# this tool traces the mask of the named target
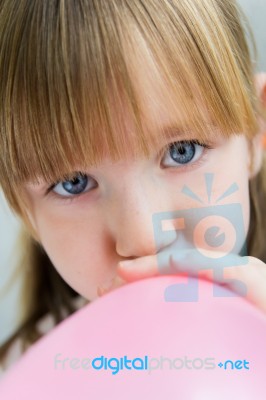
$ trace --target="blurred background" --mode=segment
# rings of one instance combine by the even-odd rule
[[[8,207],[0,189],[0,345],[8,338],[20,323],[21,318],[19,306],[23,280],[23,268],[18,268],[19,254],[19,250],[18,242],[20,227],[19,223]],[[259,58],[258,60],[257,71],[266,71],[266,30],[265,26],[266,18],[266,0],[238,0],[247,16],[253,29],[257,45]],[[8,284],[12,281],[12,285]]]
[[[258,50],[258,60],[257,71],[266,71],[266,30],[265,26],[266,20],[266,0],[238,0],[238,2],[247,16],[252,28],[255,38]]]

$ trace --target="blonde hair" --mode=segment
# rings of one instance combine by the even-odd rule
[[[0,93],[1,99],[0,122],[0,184],[11,207],[22,219],[34,238],[35,234],[25,211],[28,206],[23,185],[28,181],[38,182],[41,177],[48,183],[70,178],[75,164],[85,168],[99,162],[107,153],[114,161],[127,154],[148,155],[159,139],[145,124],[135,67],[145,65],[152,70],[167,89],[180,129],[193,130],[196,136],[203,141],[207,139],[210,132],[217,127],[224,136],[241,133],[249,139],[253,138],[258,130],[257,118],[261,108],[255,92],[253,77],[253,61],[246,39],[249,29],[244,17],[234,0],[107,0],[18,0],[8,0],[0,2]],[[257,186],[253,183],[252,208],[255,214],[250,231],[259,226],[259,236],[266,229],[260,220],[263,205],[258,203]],[[125,138],[125,121],[123,111],[125,107],[135,129]],[[255,248],[250,237],[250,251]],[[161,135],[169,136],[167,130]]]

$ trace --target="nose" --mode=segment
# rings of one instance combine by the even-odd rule
[[[153,219],[155,214],[171,210],[171,198],[168,193],[162,195],[163,190],[158,190],[158,186],[151,184],[145,186],[144,181],[132,184],[128,181],[120,193],[120,199],[116,198],[113,199],[113,205],[111,214],[109,214],[109,224],[115,244],[115,248],[118,255],[123,258],[136,258],[156,254],[165,247],[169,246],[176,240],[177,234],[173,225],[171,230],[171,221],[168,222],[168,230],[166,234],[162,230],[158,233],[158,227],[154,226]]]

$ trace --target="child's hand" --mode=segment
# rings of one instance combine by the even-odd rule
[[[160,270],[158,266],[158,255],[149,256],[137,258],[137,259],[118,263],[118,277],[114,279],[113,286],[103,292],[108,292],[119,286],[123,285],[127,282],[132,282],[141,279],[160,275],[171,274],[177,274],[182,275],[187,274],[201,278],[217,282],[226,286],[241,296],[244,296],[261,310],[266,313],[266,265],[259,259],[252,257],[241,257],[238,255],[230,255],[230,259],[235,266],[225,267],[222,269],[223,275],[219,278],[215,272],[215,260],[220,253],[203,250],[206,257],[210,257],[213,261],[214,268],[204,269],[195,257],[195,252],[188,251],[178,252],[178,256],[172,256],[164,261],[165,265],[160,262]],[[243,295],[243,283],[246,290]]]

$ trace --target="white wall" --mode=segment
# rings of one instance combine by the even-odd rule
[[[266,0],[238,0],[238,1],[248,18],[252,27],[255,37],[258,50],[259,58],[258,71],[266,70]]]
[[[22,271],[17,271],[17,277],[10,289],[6,292],[5,288],[14,273],[18,263],[19,254],[18,253],[15,246],[19,231],[20,225],[18,221],[10,211],[3,195],[2,191],[0,191],[0,344],[10,335],[15,328],[19,320],[19,316],[17,314],[18,309],[17,304],[20,304],[19,295],[20,295],[22,279],[21,280]]]

